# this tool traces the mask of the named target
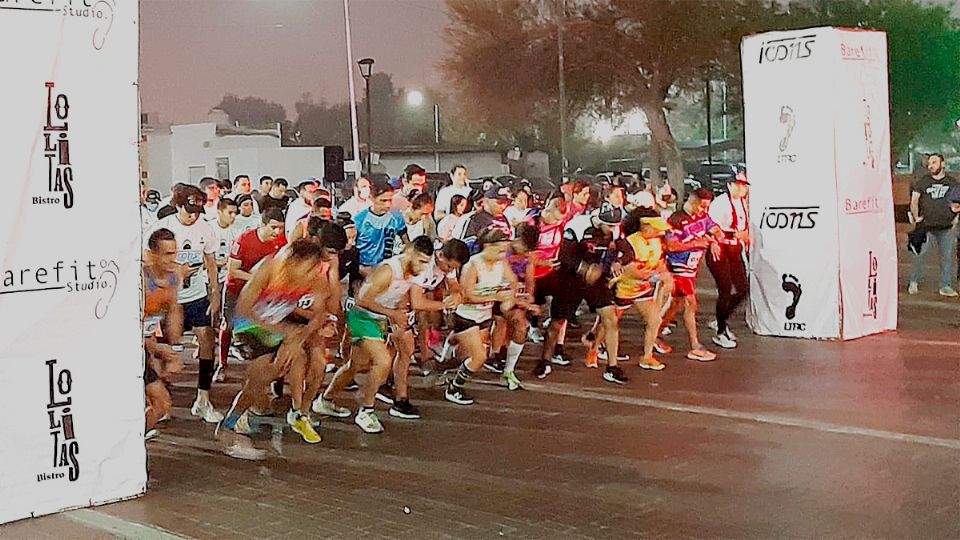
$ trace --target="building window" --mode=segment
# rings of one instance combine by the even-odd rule
[[[216,157],[216,161],[217,179],[230,179],[231,177],[230,173],[229,158],[227,157]]]
[[[189,184],[197,185],[202,178],[206,176],[205,166],[188,166]]]

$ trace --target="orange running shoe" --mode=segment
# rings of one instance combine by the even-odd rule
[[[649,357],[641,359],[639,363],[639,367],[650,370],[659,371],[665,369],[666,366],[653,356],[652,355]]]
[[[587,351],[586,362],[586,366],[589,368],[599,368],[598,357],[598,349],[591,349]]]

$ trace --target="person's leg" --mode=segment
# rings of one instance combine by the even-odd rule
[[[956,240],[956,233],[953,227],[939,231],[932,235],[936,237],[940,254],[940,288],[952,287],[955,274],[953,265],[956,259],[956,251],[957,247]]]
[[[516,367],[527,339],[527,333],[529,329],[525,310],[521,309],[515,309],[508,313],[510,324],[510,341],[506,348],[505,357],[505,362],[501,382],[505,384],[510,390],[520,389],[520,382],[515,373]]]
[[[732,290],[733,286],[730,274],[730,268],[733,261],[730,260],[730,251],[725,249],[721,251],[721,257],[717,260],[713,259],[712,254],[707,254],[707,266],[715,280],[718,292],[718,297],[716,303],[717,334],[723,334],[726,330],[727,321],[729,314],[730,305],[732,302]]]
[[[931,239],[931,235],[928,231],[926,239],[921,249],[919,254],[912,254],[912,263],[909,281],[912,283],[920,283],[922,280],[924,272],[924,260],[930,248]]]
[[[450,382],[445,392],[445,398],[449,401],[463,405],[471,405],[474,401],[466,395],[463,388],[472,375],[478,371],[484,363],[485,355],[482,333],[478,326],[474,326],[456,335],[459,345],[468,355],[466,360],[462,363],[455,376]]]
[[[539,376],[547,368],[550,361],[554,356],[559,339],[566,325],[566,320],[557,318],[553,315],[547,329],[547,335],[544,342],[541,353],[541,358],[534,370],[534,374]]]
[[[362,348],[357,346],[352,346],[352,354],[338,369],[335,373],[331,382],[323,393],[322,396],[324,400],[331,401],[350,384],[353,383],[356,373],[361,373],[368,372],[370,367],[370,358],[366,351]]]
[[[198,340],[199,345],[198,356],[198,373],[197,396],[191,411],[196,416],[202,417],[204,421],[215,423],[223,419],[222,415],[216,411],[210,400],[209,392],[211,388],[215,369],[214,353],[215,343],[215,332],[208,324],[204,326],[194,326],[193,330]]]
[[[747,274],[740,247],[730,250],[731,261],[728,265],[729,276],[732,284],[736,292],[733,294],[724,319],[725,324],[729,324],[729,319],[733,314],[746,299],[749,293],[749,280]]]
[[[362,394],[362,407],[369,409],[373,408],[375,401],[375,395],[380,386],[385,383],[389,376],[393,362],[393,356],[389,350],[385,342],[367,339],[365,339],[356,344],[364,350],[371,360],[371,364],[365,385],[361,388]]]
[[[602,328],[603,338],[607,354],[608,367],[617,367],[618,363],[619,347],[619,320],[616,306],[611,304],[598,310]]]
[[[313,345],[309,352],[309,361],[307,369],[306,378],[305,389],[303,397],[303,402],[306,410],[301,411],[305,413],[309,411],[310,404],[314,401],[319,394],[326,371],[326,366],[329,361],[327,354],[324,340],[319,340],[322,342]]]
[[[251,407],[261,405],[269,383],[276,377],[276,371],[273,364],[275,353],[271,353],[259,356],[248,365],[245,382],[241,390],[237,394],[229,411],[225,423],[228,428],[233,429],[238,418]]]
[[[407,330],[400,332],[394,332],[392,337],[396,347],[397,354],[393,366],[393,375],[395,398],[397,400],[404,400],[408,399],[408,391],[409,369],[414,349],[414,336],[412,330]]]
[[[698,334],[696,317],[698,305],[696,295],[692,294],[684,297],[684,315],[683,313],[685,327],[688,333],[691,349],[697,349],[702,346],[700,342]]]
[[[643,350],[643,356],[644,360],[653,358],[654,347],[658,333],[658,329],[661,322],[660,309],[658,304],[654,299],[639,301],[634,304],[638,312],[644,320],[646,325],[644,333]]]

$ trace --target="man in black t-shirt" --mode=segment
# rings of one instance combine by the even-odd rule
[[[510,240],[514,235],[513,229],[503,215],[506,208],[510,202],[511,194],[509,189],[504,187],[498,188],[494,187],[486,191],[483,196],[482,207],[469,220],[466,225],[461,239],[466,243],[472,254],[479,252],[477,240],[482,233],[493,228],[503,231]]]
[[[916,229],[926,231],[926,240],[918,254],[914,254],[908,289],[908,294],[917,294],[923,275],[923,266],[925,255],[935,241],[940,253],[940,282],[939,295],[947,297],[957,297],[959,293],[952,287],[955,276],[953,265],[956,260],[957,236],[954,231],[957,221],[957,216],[952,210],[947,196],[951,189],[959,185],[956,179],[945,173],[945,160],[941,154],[931,154],[927,161],[928,174],[917,179],[912,183],[910,208]]]
[[[289,203],[289,199],[286,194],[288,183],[286,179],[282,178],[278,178],[272,182],[270,191],[260,200],[260,208],[261,214],[270,208],[278,208],[286,215],[287,207]]]

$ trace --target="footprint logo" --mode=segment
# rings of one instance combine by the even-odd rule
[[[789,146],[790,140],[796,123],[796,119],[793,111],[791,107],[785,105],[781,107],[779,122],[785,126],[785,133],[779,144],[779,148],[781,152],[785,152]]]
[[[792,303],[786,308],[785,313],[787,320],[793,320],[796,315],[796,308],[802,294],[802,288],[798,280],[795,276],[788,274],[783,274],[782,279],[782,290],[793,295]]]

